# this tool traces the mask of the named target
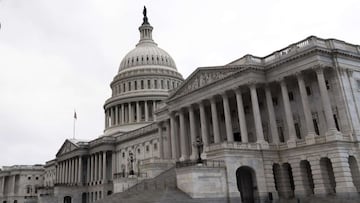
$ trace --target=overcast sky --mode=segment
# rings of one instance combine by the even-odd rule
[[[303,0],[299,1],[281,0],[249,0],[245,1],[233,0],[212,1],[208,0],[136,0],[0,0],[0,165],[29,164],[42,164],[54,158],[65,139],[72,137],[74,108],[77,112],[76,138],[90,140],[102,135],[104,127],[103,103],[111,94],[109,85],[118,70],[121,59],[133,48],[139,39],[138,28],[142,21],[142,8],[147,5],[149,21],[154,28],[153,39],[174,58],[179,71],[185,78],[198,67],[222,65],[248,54],[264,56],[312,35],[324,38],[336,38],[354,44],[360,44],[360,0],[354,0]]]

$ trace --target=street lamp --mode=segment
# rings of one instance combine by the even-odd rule
[[[129,175],[134,175],[133,164],[133,163],[135,160],[135,158],[133,152],[131,152],[130,150],[129,155],[128,161],[130,162],[130,168]]]
[[[203,147],[203,143],[200,137],[201,136],[197,136],[195,142],[193,143],[195,147],[196,145],[198,152],[198,156],[197,163],[201,163],[203,162],[201,158],[201,152]]]

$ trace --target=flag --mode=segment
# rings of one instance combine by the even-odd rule
[[[75,110],[74,113],[74,119],[77,119],[77,115]]]

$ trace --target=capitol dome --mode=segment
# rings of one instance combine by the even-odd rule
[[[153,28],[150,24],[146,15],[146,10],[144,7],[144,16],[142,25],[139,27],[140,35],[140,39],[135,48],[130,51],[121,61],[118,72],[111,83],[112,95],[104,104],[105,116],[105,135],[116,135],[143,127],[150,124],[156,120],[155,113],[160,102],[168,97],[170,90],[178,87],[183,80],[182,75],[178,72],[173,58],[165,51],[157,46],[152,37],[152,32]]]

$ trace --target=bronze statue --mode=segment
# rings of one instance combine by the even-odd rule
[[[144,17],[143,18],[143,26],[145,24],[149,24],[147,16],[147,10],[145,6],[144,5],[143,13]]]
[[[147,17],[147,10],[145,6],[144,5],[143,13],[144,17]]]

